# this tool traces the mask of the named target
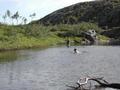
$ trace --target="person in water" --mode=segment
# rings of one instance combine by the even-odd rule
[[[69,46],[70,48],[70,42],[69,38],[66,42],[68,48]]]
[[[74,49],[74,53],[80,53],[75,47]]]

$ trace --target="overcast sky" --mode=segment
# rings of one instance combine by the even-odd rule
[[[0,21],[2,21],[2,17],[1,19],[2,15],[7,11],[5,10],[9,10],[12,12],[10,13],[15,13],[17,10],[21,16],[27,17],[28,20],[30,20],[29,15],[33,13],[36,13],[36,17],[33,19],[36,19],[34,20],[39,19],[52,12],[61,8],[74,4],[80,2],[91,1],[93,0],[0,0]]]

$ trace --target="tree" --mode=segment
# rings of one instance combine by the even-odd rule
[[[25,25],[27,22],[27,18],[23,17],[22,19]]]
[[[6,21],[7,15],[6,14],[1,17],[4,19],[4,24]]]
[[[8,18],[13,19],[11,17],[11,13],[8,9],[6,13],[6,14]]]
[[[18,25],[18,21],[19,15],[18,11],[11,17],[14,19],[16,19]]]
[[[10,11],[8,9],[6,13],[9,18],[11,15]]]
[[[11,15],[12,21],[12,26],[14,24],[13,21],[15,19],[14,14],[12,17]]]
[[[31,18],[31,22],[33,19],[36,15],[36,13],[34,13],[28,16]]]

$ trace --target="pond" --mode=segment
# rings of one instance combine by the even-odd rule
[[[41,49],[20,50],[16,51],[1,52],[0,55],[0,90],[65,90],[67,89],[66,85],[71,85],[75,83],[80,77],[83,77],[87,75],[104,77],[107,81],[112,82],[120,82],[120,78],[118,78],[120,74],[120,47],[118,46],[73,46],[69,48],[65,47],[66,46],[63,46],[59,47],[53,47],[41,50]],[[73,50],[75,47],[81,52],[78,54],[74,54]]]

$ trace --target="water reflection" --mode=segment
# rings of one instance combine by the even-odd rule
[[[10,62],[16,60],[18,57],[18,55],[16,51],[2,51],[4,52],[0,52],[0,63],[5,62]]]

